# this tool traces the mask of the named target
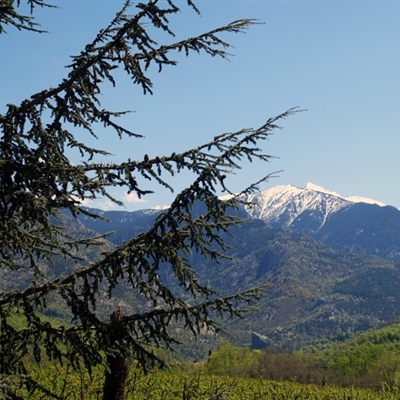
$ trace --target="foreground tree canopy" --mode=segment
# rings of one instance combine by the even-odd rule
[[[171,347],[175,342],[174,331],[169,328],[172,321],[178,321],[196,336],[203,329],[218,330],[217,316],[240,315],[251,301],[261,294],[262,287],[222,297],[200,282],[190,264],[190,252],[196,252],[206,260],[224,257],[225,246],[221,235],[241,221],[231,212],[243,202],[238,194],[223,202],[218,196],[221,189],[229,192],[230,173],[239,168],[243,160],[267,160],[271,157],[263,153],[258,144],[269,136],[278,120],[291,114],[293,110],[271,119],[258,129],[244,129],[215,137],[210,142],[180,154],[147,156],[116,163],[99,162],[97,157],[109,154],[100,148],[94,148],[78,140],[77,132],[84,130],[97,138],[99,127],[104,127],[120,136],[140,137],[120,123],[125,112],[116,112],[102,108],[100,97],[104,83],[115,84],[115,71],[122,70],[147,94],[153,90],[149,67],[156,65],[160,71],[166,66],[176,66],[175,52],[201,53],[227,58],[230,45],[218,37],[222,33],[238,33],[255,24],[255,20],[240,20],[195,37],[170,44],[158,44],[149,31],[160,30],[174,37],[168,18],[179,10],[175,1],[132,4],[128,1],[107,27],[101,30],[92,42],[73,58],[66,77],[55,86],[34,94],[19,104],[8,104],[0,118],[1,135],[0,142],[0,257],[2,270],[31,277],[25,287],[4,285],[0,294],[0,371],[4,396],[12,396],[21,384],[38,391],[38,385],[27,372],[26,363],[29,355],[39,362],[44,358],[70,364],[77,369],[103,364],[112,372],[114,362],[130,357],[144,364],[155,357],[153,349],[160,346]],[[77,237],[62,226],[61,218],[67,211],[75,217],[81,214],[97,217],[81,204],[85,200],[106,197],[121,205],[109,192],[115,186],[140,197],[150,193],[139,178],[152,181],[173,190],[175,174],[184,169],[193,172],[193,182],[177,195],[170,208],[159,215],[151,229],[106,253],[98,260],[82,264],[67,275],[55,276],[51,272],[51,261],[61,257],[65,263],[81,260],[81,249],[102,244],[101,237]],[[5,0],[0,7],[0,34],[15,28],[42,32],[33,17],[37,6],[52,6],[39,0],[29,0],[32,15],[19,14],[19,2]],[[106,318],[98,312],[100,292],[106,290],[111,298],[121,282],[143,300],[144,308],[132,314],[118,308]],[[56,297],[72,314],[72,323],[54,324],[41,317],[47,306]],[[185,293],[182,297],[166,285],[159,273],[160,266],[167,266]],[[66,149],[78,150],[81,163],[72,162],[65,154]],[[252,192],[265,177],[261,177],[260,182],[251,185],[241,193]],[[200,215],[192,210],[201,201],[204,212]],[[194,3],[188,0],[186,6],[199,13]],[[23,318],[23,324],[15,325],[15,314]]]

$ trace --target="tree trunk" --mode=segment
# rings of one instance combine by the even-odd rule
[[[103,400],[125,400],[124,392],[128,371],[128,360],[123,354],[107,354],[107,360],[108,370],[106,371],[103,389]],[[122,333],[120,323],[122,319],[122,313],[120,308],[119,308],[111,314],[110,317],[111,324],[109,333],[110,335],[109,339],[111,343],[115,343],[119,340]]]
[[[109,370],[106,372],[104,385],[103,390],[103,400],[125,400],[124,392],[126,379],[128,374],[128,363],[125,357],[117,355],[118,356],[112,356],[108,355],[107,360]]]

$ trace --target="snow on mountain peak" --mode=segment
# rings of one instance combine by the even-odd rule
[[[318,191],[319,192],[324,193],[335,196],[337,197],[344,198],[344,197],[337,193],[332,191],[330,191],[321,186],[309,182],[308,184],[307,182],[305,189],[310,190]]]
[[[307,219],[314,219],[313,229],[318,230],[323,226],[330,215],[345,207],[349,207],[352,203],[361,202],[382,205],[384,205],[371,199],[359,197],[351,197],[347,198],[335,192],[330,191],[322,187],[309,182],[304,189],[291,185],[279,185],[258,193],[247,196],[247,201],[252,204],[246,207],[247,211],[252,218],[261,219],[269,223],[289,228],[293,224],[301,224]]]
[[[386,205],[382,202],[372,199],[364,197],[356,196],[349,196],[351,197],[346,197],[346,199],[354,203],[361,203],[374,204],[382,207]]]
[[[332,191],[330,191],[321,186],[313,184],[314,183],[307,183],[306,188],[307,189],[312,190],[342,198],[353,203],[360,203],[375,204],[381,206],[385,206],[385,204],[379,201],[372,199],[360,196],[354,196],[346,197]]]

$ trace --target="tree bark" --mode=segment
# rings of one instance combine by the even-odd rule
[[[103,389],[103,400],[125,400],[125,385],[128,373],[128,360],[123,354],[107,354],[107,361],[108,369],[105,374],[105,379]],[[110,339],[113,342],[118,341],[120,334],[120,328],[119,323],[122,319],[122,314],[120,308],[119,308],[110,315],[111,326]]]
[[[103,390],[103,400],[125,400],[124,389],[125,391],[125,384],[128,373],[128,363],[125,357],[118,355],[119,356],[112,355],[114,356],[109,355],[107,358],[108,367],[109,369],[105,375],[105,380]]]

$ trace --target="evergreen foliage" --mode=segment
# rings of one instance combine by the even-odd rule
[[[33,15],[25,15],[19,12],[17,8],[18,7],[20,6],[21,0],[2,0],[0,3],[0,34],[6,32],[5,28],[6,24],[12,26],[20,30],[25,30],[39,32],[45,32],[40,28],[40,24],[34,21]],[[33,14],[35,7],[55,7],[41,0],[27,0],[26,3],[30,9],[30,13]],[[16,2],[17,7],[15,5]]]
[[[173,54],[179,52],[189,55],[194,52],[227,58],[230,45],[218,36],[222,33],[240,33],[255,24],[254,20],[239,20],[196,37],[168,44],[159,44],[150,35],[153,29],[174,37],[168,18],[179,11],[175,1],[160,2],[154,0],[136,5],[136,15],[128,14],[133,6],[129,0],[112,21],[72,60],[67,77],[57,85],[34,94],[19,104],[8,104],[5,114],[0,115],[0,216],[1,220],[0,247],[1,269],[32,272],[32,283],[26,287],[0,293],[0,368],[3,396],[15,397],[15,389],[22,385],[29,390],[38,387],[26,369],[26,358],[31,355],[36,362],[47,359],[70,365],[77,370],[84,368],[90,372],[95,365],[103,364],[110,369],[110,358],[133,357],[144,366],[156,357],[151,349],[159,346],[172,347],[176,339],[169,328],[171,321],[179,321],[195,335],[205,329],[218,330],[217,317],[242,314],[263,289],[257,288],[222,297],[198,281],[189,261],[190,252],[196,252],[206,260],[217,260],[224,256],[226,246],[221,236],[241,220],[229,212],[240,204],[240,197],[236,195],[225,201],[218,199],[218,190],[223,189],[229,193],[227,176],[245,160],[268,161],[270,157],[261,151],[258,144],[268,137],[278,121],[293,113],[293,109],[267,121],[263,126],[220,135],[204,145],[180,154],[130,159],[117,163],[98,162],[98,156],[108,156],[107,151],[92,147],[78,140],[76,132],[85,131],[97,139],[97,128],[103,126],[119,136],[140,137],[117,122],[127,111],[113,111],[102,108],[100,96],[104,84],[116,85],[115,71],[121,69],[147,94],[152,93],[153,85],[148,73],[151,66],[157,66],[160,72],[164,67],[176,65]],[[84,200],[106,197],[118,204],[122,203],[111,195],[110,189],[118,187],[142,197],[150,192],[138,178],[155,182],[172,190],[171,179],[182,170],[191,171],[195,177],[191,185],[178,194],[168,210],[160,214],[151,229],[109,251],[99,260],[83,266],[66,276],[51,277],[51,268],[42,267],[56,257],[63,257],[66,262],[82,260],[80,249],[101,244],[101,237],[81,238],[69,233],[60,224],[60,214],[67,209],[72,215],[91,214],[81,205]],[[105,290],[112,298],[114,289],[123,282],[142,298],[147,307],[134,313],[117,310],[118,318],[103,319],[97,311],[100,294]],[[0,33],[4,32],[4,25],[41,32],[33,17],[17,13],[19,2],[5,1],[0,8]],[[73,315],[73,325],[54,325],[40,317],[50,298],[57,295]],[[161,265],[168,265],[180,286],[186,291],[185,300],[172,292],[157,273]],[[15,312],[25,316],[26,322],[22,328],[16,329],[11,322]],[[64,154],[67,149],[80,155],[81,163],[74,162]],[[39,6],[52,6],[38,0],[28,0],[32,12]],[[204,204],[204,212],[201,216],[191,212],[198,201]],[[248,193],[256,189],[257,185],[251,185],[242,193]],[[187,5],[199,13],[194,3],[188,0]]]

